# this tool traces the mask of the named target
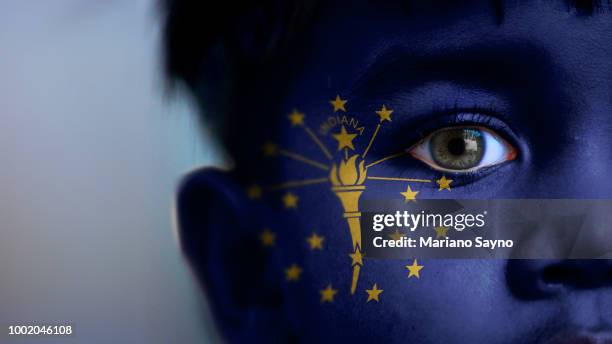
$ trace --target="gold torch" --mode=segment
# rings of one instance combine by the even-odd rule
[[[332,186],[332,190],[340,200],[344,210],[344,216],[348,224],[352,240],[353,248],[353,252],[350,256],[352,260],[353,273],[351,287],[351,294],[355,293],[361,267],[363,263],[362,255],[360,251],[361,247],[361,233],[360,220],[361,214],[359,210],[359,198],[365,189],[366,171],[363,159],[357,164],[358,155],[354,155],[346,159],[342,159],[339,165],[333,164],[330,175],[330,179]]]

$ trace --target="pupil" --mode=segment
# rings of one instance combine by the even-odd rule
[[[465,148],[465,143],[463,138],[454,138],[448,141],[448,150],[452,155],[459,156],[465,153],[466,147]]]

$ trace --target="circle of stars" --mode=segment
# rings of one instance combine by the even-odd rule
[[[329,167],[319,161],[310,159],[298,153],[286,150],[271,142],[267,142],[261,147],[265,156],[284,156],[325,170]],[[327,158],[331,160],[332,156],[325,146],[314,133],[305,123],[305,114],[295,109],[287,117],[292,127],[301,127],[321,149]],[[354,133],[349,133],[343,124],[339,132],[331,136],[338,142],[337,151],[345,150],[345,157],[349,150],[356,151],[353,141],[358,135]],[[391,122],[393,111],[383,104],[379,110],[375,111],[379,118],[379,122],[367,148],[363,153],[362,158],[366,156],[383,122]],[[305,239],[310,251],[323,250],[325,238],[314,232]],[[294,282],[299,281],[303,272],[303,268],[295,263],[285,269],[285,277],[288,282]],[[269,228],[265,228],[260,234],[259,238],[262,246],[267,247],[275,247],[276,239],[276,233],[272,232]],[[286,192],[281,198],[284,209],[298,209],[299,197],[291,192]],[[333,302],[338,291],[330,284],[320,291],[321,303],[327,303]],[[375,282],[370,289],[364,289],[368,296],[366,302],[380,302],[380,296],[383,291]],[[254,200],[261,199],[264,189],[256,183],[246,188],[247,198]],[[420,278],[420,273],[423,268],[415,258],[411,264],[404,267],[408,270],[408,278]],[[346,105],[348,101],[336,95],[335,99],[329,100],[334,112],[347,112]],[[406,190],[400,193],[404,199],[404,203],[416,201],[419,190],[413,190],[408,184]],[[450,191],[453,180],[442,175],[439,179],[435,180],[439,191],[446,190]],[[349,254],[352,260],[352,264],[358,264],[363,265],[363,255],[358,248],[354,253]],[[446,238],[449,229],[445,227],[436,227],[436,238]],[[388,180],[402,180],[412,182],[417,181],[432,182],[428,180],[417,180],[397,178],[375,177],[371,179]],[[398,241],[406,235],[397,230],[388,236]],[[306,185],[322,182],[319,180],[287,183],[294,185]],[[369,167],[395,157],[401,156],[401,154],[395,154],[379,160],[366,167]],[[265,191],[279,189],[283,187],[265,188]]]

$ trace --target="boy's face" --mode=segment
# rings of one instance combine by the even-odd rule
[[[467,5],[416,2],[408,6],[387,2],[355,1],[349,5],[333,1],[322,8],[311,31],[308,48],[297,52],[300,62],[276,100],[269,100],[271,109],[281,111],[274,126],[279,129],[258,164],[269,177],[254,182],[264,188],[263,197],[251,199],[253,222],[270,230],[260,238],[270,256],[268,273],[281,291],[283,316],[299,337],[311,341],[322,339],[341,339],[430,343],[501,343],[552,342],[590,343],[598,336],[612,342],[612,265],[607,262],[512,261],[494,260],[380,260],[356,257],[360,243],[353,220],[363,199],[453,198],[458,199],[551,198],[611,198],[612,188],[608,171],[612,170],[612,17],[606,12],[585,13],[563,2],[537,2],[496,5],[488,0]],[[587,271],[606,269],[607,283],[589,284]],[[544,275],[552,266],[569,266],[559,276],[549,285]],[[356,154],[355,163],[342,170],[338,167]],[[448,188],[436,182],[445,176]],[[446,134],[428,135],[447,128]],[[330,103],[338,95],[343,102]],[[423,269],[406,268],[414,263]],[[359,170],[361,160],[368,169]]]

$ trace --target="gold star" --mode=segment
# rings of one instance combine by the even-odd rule
[[[393,110],[387,109],[385,105],[383,105],[381,109],[381,110],[375,112],[379,115],[381,124],[384,120],[391,121],[391,115],[393,112]]]
[[[290,267],[285,270],[286,276],[286,280],[289,281],[298,281],[303,270],[296,264],[292,264]]]
[[[282,201],[286,209],[297,209],[299,197],[290,192],[288,192],[283,196]]]
[[[359,265],[363,265],[363,256],[360,251],[359,248],[356,248],[354,253],[348,255],[352,258],[352,261],[351,266]]]
[[[320,290],[321,298],[321,302],[333,302],[334,298],[338,291],[335,289],[333,289],[331,284],[327,284],[329,285],[324,289]]]
[[[324,249],[322,245],[325,238],[323,236],[319,236],[315,233],[311,233],[313,234],[305,240],[309,243],[311,251],[316,249],[321,250]]]
[[[449,235],[447,235],[449,228],[447,227],[435,227],[436,235],[436,239],[443,238],[445,238]]]
[[[420,278],[420,277],[419,273],[422,268],[423,270],[423,266],[418,265],[418,263],[416,259],[415,258],[412,265],[406,265],[406,267],[409,271],[408,279],[409,277],[415,276],[416,278]]]
[[[368,295],[368,298],[366,302],[366,303],[371,301],[373,300],[377,302],[379,302],[379,298],[380,294],[384,291],[382,289],[378,289],[376,282],[370,290],[365,289]]]
[[[339,134],[335,134],[331,135],[338,141],[338,151],[342,150],[343,148],[347,147],[353,150],[355,149],[353,145],[352,140],[358,135],[356,134],[348,134],[348,133],[343,125]]]
[[[389,233],[389,237],[393,240],[400,240],[407,235],[403,233],[396,229],[394,233],[390,234]]]
[[[304,114],[296,110],[294,110],[288,117],[292,125],[292,126],[303,125],[304,123]]]
[[[416,203],[416,195],[420,192],[418,191],[412,191],[412,188],[411,190],[410,185],[408,185],[406,190],[405,192],[401,192],[399,193],[405,197],[404,202],[406,203],[410,201],[412,201]]]
[[[436,180],[436,182],[439,186],[439,191],[443,190],[444,189],[451,190],[450,185],[453,180],[449,179],[445,179],[447,178],[443,175],[440,179]]]
[[[262,147],[262,151],[263,150],[265,156],[273,156],[277,154],[278,152],[278,146],[270,142],[266,142]]]
[[[260,186],[256,185],[251,185],[251,186],[247,188],[247,195],[249,199],[257,199],[261,198],[262,193],[262,189]]]
[[[334,109],[334,112],[338,112],[336,111],[341,110],[344,112],[346,112],[345,105],[347,101],[348,100],[342,100],[338,94],[335,99],[330,101]]]
[[[276,236],[270,229],[266,228],[265,228],[261,234],[260,236],[260,240],[263,246],[266,247],[270,247],[274,246],[275,242]]]

